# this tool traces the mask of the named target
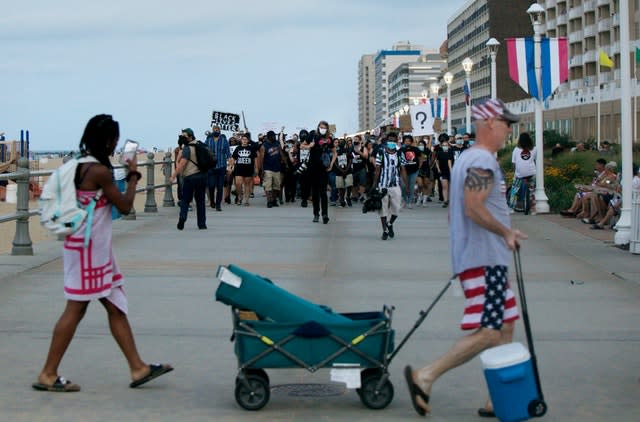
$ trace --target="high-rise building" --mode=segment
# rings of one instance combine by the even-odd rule
[[[448,71],[453,74],[453,81],[451,85],[451,121],[453,126],[460,128],[466,125],[465,118],[466,106],[464,88],[466,75],[461,62],[467,57],[471,58],[474,64],[470,76],[470,95],[472,104],[483,99],[491,97],[491,63],[486,42],[491,38],[495,38],[501,43],[496,59],[497,96],[505,101],[512,101],[525,98],[526,94],[509,78],[505,38],[531,36],[532,30],[530,19],[526,11],[532,2],[528,0],[469,0],[447,22],[447,53]]]
[[[619,142],[621,124],[620,109],[620,43],[629,42],[632,53],[640,35],[639,0],[629,0],[629,10],[619,10],[619,0],[542,0],[538,2],[545,10],[543,29],[543,36],[554,37],[567,37],[569,50],[569,81],[561,85],[554,95],[545,102],[544,127],[569,135],[573,141],[595,141],[598,137],[598,102],[600,105],[600,141]],[[515,111],[523,115],[523,123],[517,130],[534,130],[534,102],[530,98],[511,104]],[[620,19],[628,19],[631,40],[620,40]],[[605,55],[613,61],[613,67],[600,66],[601,54]],[[631,85],[631,97],[638,96],[640,89],[634,78]],[[632,138],[638,143],[638,132],[636,127]],[[636,66],[632,57],[631,65]],[[635,68],[631,67],[632,76]],[[634,109],[633,113],[639,113]]]
[[[429,95],[428,90],[430,84],[439,81],[444,68],[446,68],[446,62],[441,56],[439,52],[435,51],[426,51],[425,54],[419,57],[418,61],[400,64],[389,76],[388,81],[389,88],[388,105],[389,114],[401,111],[405,105],[410,105]]]
[[[366,54],[361,57],[358,66],[358,100],[359,122],[359,131],[369,130],[375,126],[375,79],[374,54]]]
[[[413,45],[409,42],[400,42],[395,44],[391,50],[382,50],[377,53],[374,60],[375,74],[375,126],[382,124],[390,116],[389,101],[389,82],[388,77],[400,65],[407,62],[415,62],[423,53],[423,47],[419,45]]]

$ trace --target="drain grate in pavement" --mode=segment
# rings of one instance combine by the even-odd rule
[[[339,396],[345,394],[346,390],[346,386],[335,384],[283,384],[281,385],[275,385],[271,387],[271,394],[296,397],[326,397]]]

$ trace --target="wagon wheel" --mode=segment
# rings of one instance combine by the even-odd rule
[[[244,381],[237,377],[236,380],[235,397],[238,404],[244,409],[253,411],[258,410],[265,406],[269,400],[270,396],[270,388],[268,379],[262,376],[253,374],[246,374]]]
[[[545,415],[547,411],[547,407],[546,403],[542,400],[538,399],[531,401],[528,406],[528,412],[530,416],[535,417],[541,417]]]
[[[392,383],[387,379],[378,390],[376,388],[382,376],[378,374],[373,374],[369,375],[363,375],[362,378],[361,387],[358,392],[362,403],[367,407],[371,409],[382,409],[388,406],[393,399],[394,391]]]

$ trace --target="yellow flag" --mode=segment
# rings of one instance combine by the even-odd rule
[[[614,64],[613,60],[602,50],[600,50],[599,60],[599,64],[604,67],[613,68]]]

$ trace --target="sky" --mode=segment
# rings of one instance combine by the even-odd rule
[[[76,149],[86,122],[94,115],[107,112],[120,122],[121,144],[128,138],[136,140],[144,147],[165,149],[174,145],[181,128],[191,127],[199,140],[210,127],[212,110],[245,114],[248,129],[255,135],[270,121],[284,127],[289,134],[302,127],[314,128],[321,119],[336,125],[338,134],[358,131],[357,68],[361,55],[391,48],[397,41],[408,41],[435,50],[446,40],[446,22],[467,0],[404,0],[239,0],[223,2],[208,0],[111,0],[107,2],[92,2],[84,0],[32,0],[4,2],[0,16],[0,129],[8,139],[19,139],[21,129],[29,130],[31,150],[63,150]]]

